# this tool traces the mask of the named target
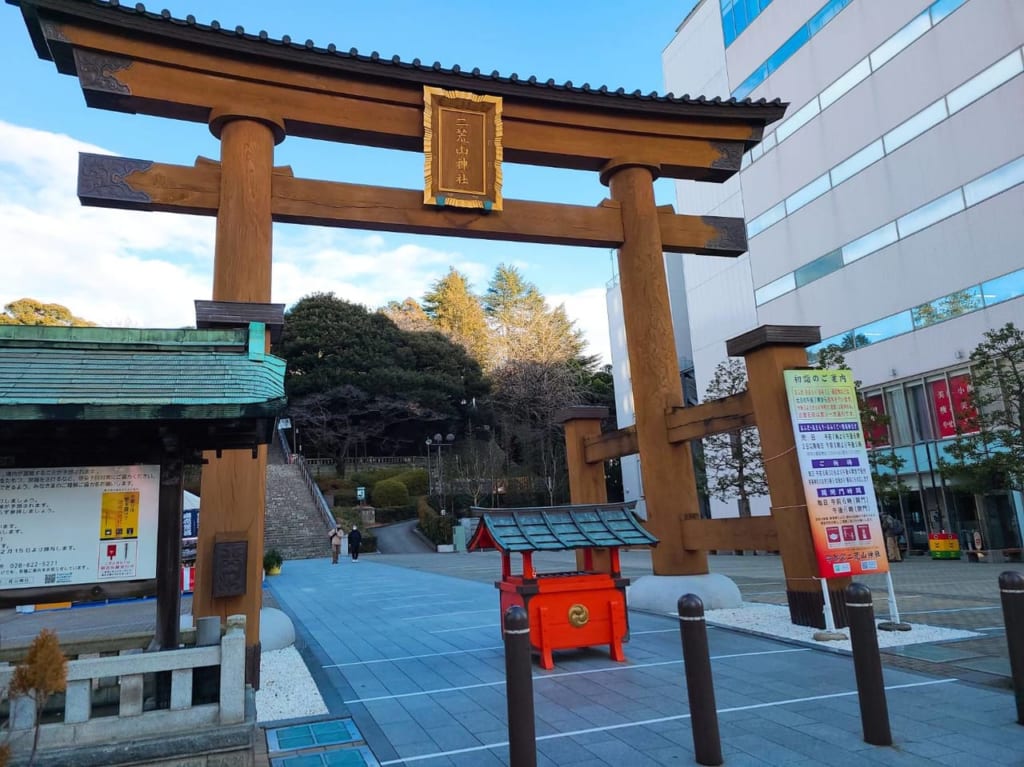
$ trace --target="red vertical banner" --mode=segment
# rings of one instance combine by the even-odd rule
[[[865,428],[864,433],[866,445],[868,449],[887,446],[891,445],[889,437],[887,425],[884,423],[876,423]],[[880,416],[885,416],[884,402],[884,398],[882,394],[866,396],[864,401],[868,408]]]
[[[949,378],[950,399],[957,426],[962,434],[978,432],[977,421],[977,411],[973,404],[972,397],[973,390],[969,373],[957,375]]]
[[[953,405],[945,379],[929,383],[936,421],[938,425],[938,437],[944,438],[956,436],[956,418],[954,414]]]

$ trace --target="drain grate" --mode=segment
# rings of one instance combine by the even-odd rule
[[[304,749],[359,742],[363,739],[352,719],[342,719],[270,729],[266,731],[268,752],[294,751]]]
[[[341,748],[318,753],[272,758],[271,767],[379,767],[379,763],[366,746]]]
[[[368,747],[364,745],[362,736],[351,718],[337,720],[321,721],[269,729],[265,731],[271,767],[379,767],[379,763]]]

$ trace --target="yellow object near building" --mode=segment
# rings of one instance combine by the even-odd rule
[[[933,533],[929,534],[929,551],[932,559],[961,559],[961,553],[959,537],[953,533],[946,533]]]

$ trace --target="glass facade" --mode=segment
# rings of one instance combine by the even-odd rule
[[[1024,49],[1016,49],[1001,58],[972,79],[887,132],[882,138],[874,141],[784,199],[784,215],[778,216],[778,205],[751,220],[748,225],[748,236],[754,236],[793,213],[876,162],[944,121],[968,104],[984,96],[1024,72]],[[783,127],[776,130],[781,141]]]
[[[754,148],[744,156],[744,164],[750,164],[811,120],[869,76],[964,4],[967,0],[938,0],[930,6],[852,67],[801,108],[791,110],[790,115],[771,132],[767,134],[759,147]],[[970,90],[984,87],[982,78],[981,82],[972,85],[973,81],[964,85],[964,97],[968,96]],[[953,93],[949,96],[951,112],[955,112],[954,105],[959,104],[960,94]],[[977,94],[971,100],[977,99]]]
[[[947,320],[1010,300],[1024,296],[1024,268],[998,278],[980,284],[969,286],[933,300],[825,339],[807,349],[810,358],[814,361],[819,350],[832,345],[839,346],[844,352],[861,348]]]
[[[725,46],[728,47],[773,0],[720,0],[720,4]]]
[[[1021,520],[1009,493],[999,492],[976,496],[959,487],[943,475],[943,461],[953,460],[947,451],[955,431],[955,421],[969,411],[970,370],[960,367],[904,381],[885,387],[868,389],[863,392],[865,402],[888,417],[887,434],[872,436],[873,451],[895,454],[902,462],[899,472],[903,491],[887,510],[902,517],[907,535],[906,543],[911,550],[928,551],[928,533],[941,531],[957,533],[961,539],[961,549],[969,549],[968,540],[979,531],[985,547],[992,549],[1021,547]]]
[[[787,60],[816,34],[833,18],[853,0],[828,0],[819,10],[734,90],[731,95],[739,99],[745,98],[771,74],[780,68]],[[734,0],[733,5],[734,9],[741,4],[738,0]],[[726,31],[726,46],[731,42]],[[749,19],[743,25],[744,29],[753,19]],[[743,5],[752,5],[751,0],[747,0]],[[725,29],[725,18],[723,13],[723,29]],[[733,39],[740,33],[735,31]],[[761,5],[768,5],[762,1]]]
[[[913,210],[873,231],[839,247],[844,266],[877,251],[1011,188],[1024,183],[1024,155]],[[826,254],[756,290],[755,303],[759,306],[784,294],[833,272],[835,268],[807,268],[819,260],[830,258],[835,251]],[[759,233],[758,222],[765,216],[748,223],[748,238]],[[773,214],[779,221],[785,214],[777,204]],[[804,271],[799,280],[795,278],[796,272]]]

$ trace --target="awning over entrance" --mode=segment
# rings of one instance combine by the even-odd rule
[[[284,405],[284,360],[264,353],[264,326],[254,322],[249,328],[199,330],[191,329],[169,330],[79,327],[0,326],[0,420],[5,435],[0,439],[0,456],[9,466],[38,459],[79,464],[86,455],[89,462],[138,461],[164,451],[170,438],[184,451],[255,447],[270,442],[275,417]]]

